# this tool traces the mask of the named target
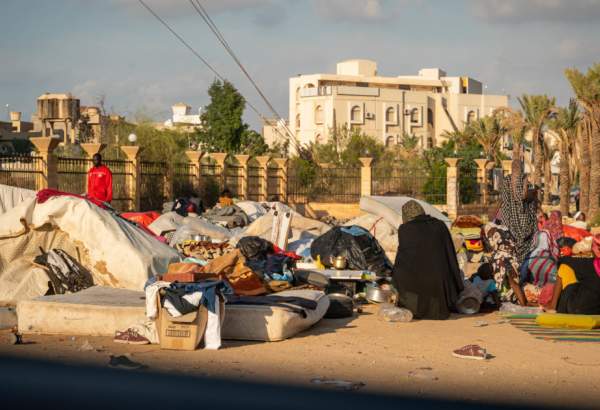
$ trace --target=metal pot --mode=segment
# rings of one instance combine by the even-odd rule
[[[375,283],[373,282],[366,285],[366,293],[365,297],[369,302],[380,303],[392,303],[395,298],[395,292],[391,289],[382,289]]]
[[[346,268],[347,266],[347,259],[343,256],[338,256],[333,259],[333,267],[338,270],[342,270]]]

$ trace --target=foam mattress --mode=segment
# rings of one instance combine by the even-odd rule
[[[17,306],[18,327],[21,332],[32,334],[56,334],[102,336],[113,336],[116,330],[122,330],[145,320],[145,307],[144,292],[135,291],[99,286],[95,286],[74,294],[45,296],[19,302]],[[306,317],[283,307],[254,305],[226,305],[222,334],[222,339],[266,341],[277,341],[289,338],[317,323],[325,314],[329,306],[329,299],[323,292],[311,290],[293,290],[276,293],[279,296],[295,296],[317,301],[316,310],[306,310]]]

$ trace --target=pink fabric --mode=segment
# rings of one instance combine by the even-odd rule
[[[539,295],[538,299],[538,303],[543,306],[549,305],[552,300],[554,289],[555,284],[553,283],[547,283],[542,289]]]
[[[596,272],[599,277],[600,275],[600,258],[595,258],[593,264]]]
[[[548,231],[550,233],[552,240],[556,242],[559,238],[563,237],[563,233],[562,216],[561,212],[557,210],[551,212],[549,218],[543,225],[543,229]]]

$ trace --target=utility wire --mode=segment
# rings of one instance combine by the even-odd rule
[[[205,59],[188,43],[173,29],[169,25],[166,21],[159,16],[155,11],[142,0],[137,1],[145,8],[164,26],[190,51],[212,71],[218,79],[219,78],[222,81],[228,81]],[[246,100],[246,102],[251,109],[256,113],[263,122],[266,122],[267,120],[258,110],[253,104]]]
[[[244,74],[254,87],[267,106],[276,117],[288,134],[292,137],[294,145],[296,145],[297,149],[299,144],[295,136],[285,123],[285,122],[252,77],[248,72],[228,43],[221,32],[199,0],[189,0],[190,3],[196,11],[201,17],[215,36],[239,67]]]

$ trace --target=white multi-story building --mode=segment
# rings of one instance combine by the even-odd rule
[[[416,76],[385,77],[377,75],[377,63],[369,60],[348,60],[337,64],[337,73],[301,75],[289,79],[289,127],[300,143],[326,142],[332,129],[341,126],[356,128],[390,146],[399,143],[405,134],[418,136],[422,148],[440,145],[444,140],[444,131],[462,130],[465,124],[491,113],[495,108],[508,106],[508,95],[486,95],[481,82],[465,76],[448,76],[439,68],[422,69]],[[273,144],[283,133],[265,131],[265,137],[269,137],[267,143]]]

